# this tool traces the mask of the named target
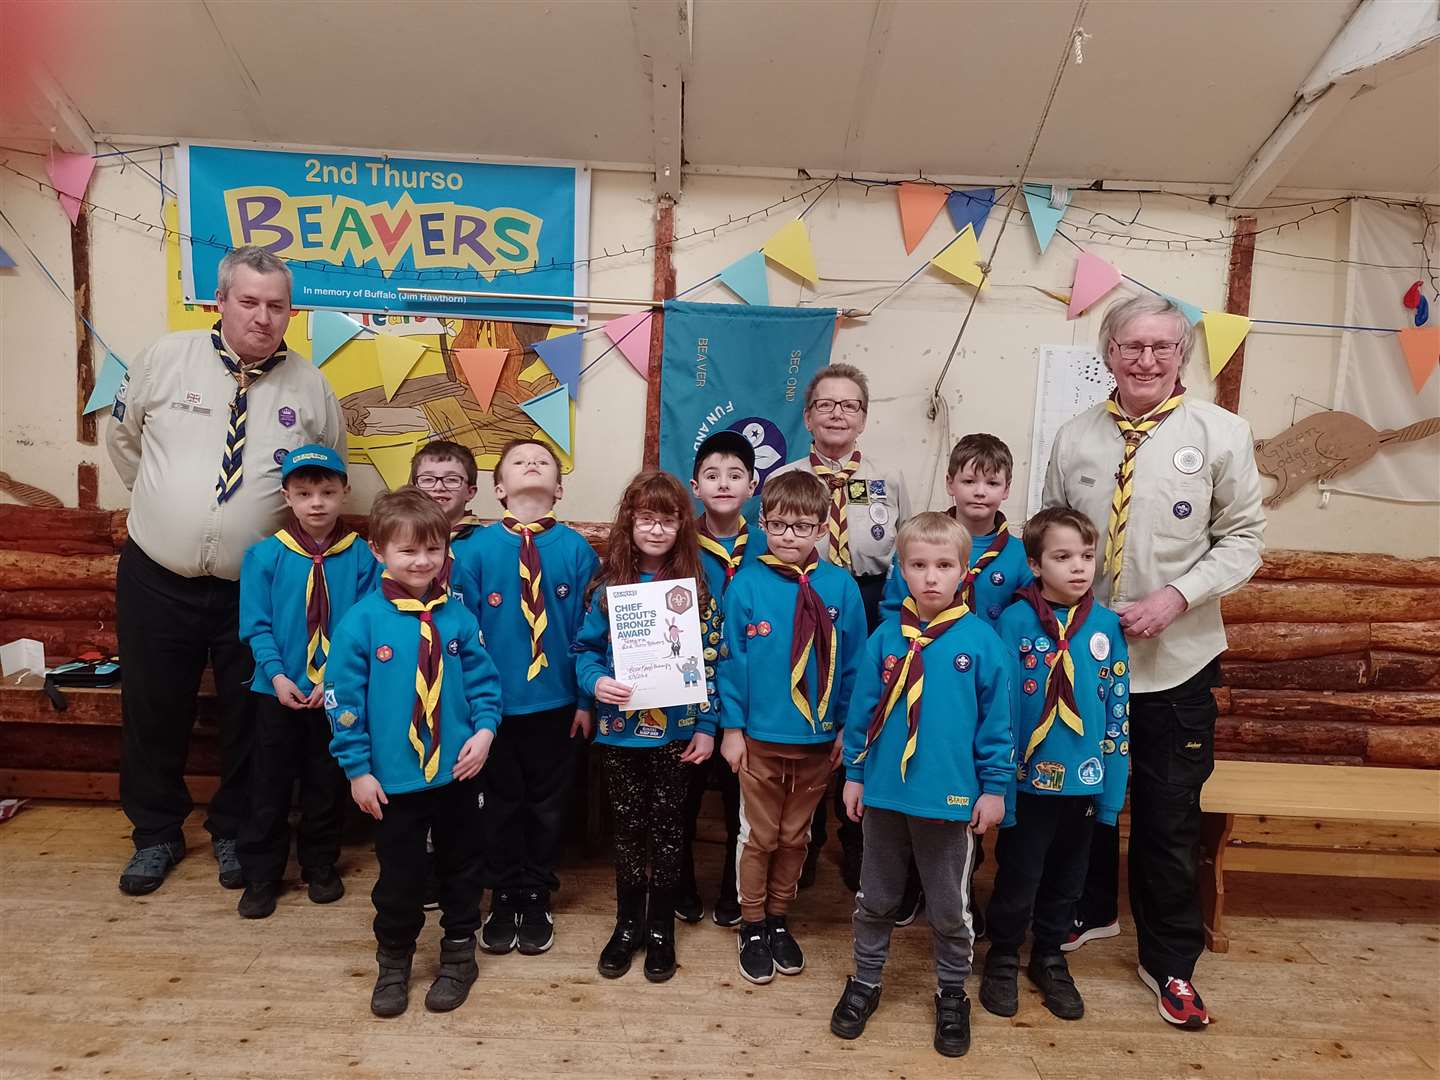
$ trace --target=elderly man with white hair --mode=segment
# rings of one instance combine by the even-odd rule
[[[1129,645],[1131,701],[1111,701],[1106,732],[1131,759],[1129,893],[1138,942],[1140,979],[1156,994],[1162,1019],[1192,1030],[1208,1025],[1208,1014],[1190,979],[1205,942],[1197,889],[1200,857],[1200,790],[1213,769],[1218,657],[1226,646],[1219,598],[1243,586],[1260,566],[1265,522],[1250,427],[1243,419],[1213,403],[1188,396],[1179,378],[1195,336],[1187,316],[1162,296],[1142,296],[1116,302],[1105,312],[1099,347],[1118,385],[1109,399],[1067,422],[1057,434],[1046,478],[1043,504],[1073,507],[1089,516],[1105,539],[1103,561],[1094,578],[1096,599],[1119,612]],[[1087,885],[1066,950],[1118,933],[1118,831],[1096,826]]]
[[[249,689],[254,659],[238,635],[239,573],[245,548],[276,531],[285,508],[279,473],[286,454],[302,445],[320,442],[345,454],[346,434],[338,401],[327,380],[306,358],[288,353],[283,338],[291,317],[291,274],[283,262],[259,247],[230,251],[219,264],[216,300],[221,316],[212,329],[168,333],[134,358],[113,406],[107,449],[122,480],[132,493],[128,532],[117,570],[117,631],[122,673],[121,803],[133,826],[135,853],[120,876],[120,889],[135,896],[153,892],[185,853],[182,826],[193,805],[183,777],[203,669],[211,664],[219,706],[221,778],[206,821],[224,888],[244,885],[234,842],[248,809],[247,775],[252,723]]]

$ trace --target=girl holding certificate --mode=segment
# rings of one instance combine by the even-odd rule
[[[578,683],[596,702],[597,740],[614,818],[618,922],[599,959],[599,974],[614,979],[628,972],[633,954],[645,946],[645,977],[654,983],[668,980],[675,972],[674,905],[683,862],[684,808],[692,766],[705,762],[712,754],[718,709],[712,664],[705,662],[707,699],[696,704],[626,711],[633,688],[616,680],[608,589],[659,580],[693,579],[706,642],[719,641],[719,614],[706,586],[689,494],[672,476],[659,472],[645,472],[632,479],[622,497],[601,569],[586,591],[587,615],[576,642]],[[663,620],[652,631],[657,642],[663,640]]]

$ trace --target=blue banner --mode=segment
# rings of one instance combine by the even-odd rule
[[[293,303],[298,307],[377,313],[391,312],[550,323],[584,322],[573,304],[402,294],[398,288],[452,287],[470,292],[518,292],[559,296],[585,295],[587,285],[589,172],[579,166],[495,164],[359,153],[305,153],[184,144],[179,153],[183,281],[187,302],[213,302],[219,260],[232,248],[254,243],[288,262],[294,278]]]
[[[761,484],[772,471],[808,450],[810,439],[803,422],[804,389],[815,372],[829,363],[837,312],[832,308],[774,307],[669,301],[665,304],[660,417],[660,466],[688,484],[692,474],[695,452],[706,436],[725,428],[741,432],[754,445]],[[750,521],[758,520],[758,497],[744,507]]]

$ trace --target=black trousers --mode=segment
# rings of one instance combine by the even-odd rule
[[[716,753],[707,762],[691,769],[689,789],[684,809],[685,818],[684,847],[680,887],[682,895],[699,897],[698,888],[695,878],[693,851],[698,819],[708,782],[713,776],[720,791],[725,816],[726,848],[718,893],[719,897],[737,904],[736,861],[739,830],[739,780],[720,754]]]
[[[238,636],[239,582],[212,577],[183,578],[154,562],[132,540],[126,542],[119,559],[116,588],[118,648],[122,669],[122,735],[120,793],[122,806],[133,827],[136,848],[182,839],[183,822],[194,807],[184,776],[201,677],[207,662],[212,666],[219,705],[220,787],[210,804],[206,827],[215,838],[236,838],[248,813],[248,776],[252,731],[252,654]]]
[[[428,833],[434,846],[433,862],[441,914],[440,923],[447,938],[464,939],[474,934],[481,924],[480,903],[485,887],[479,777],[405,794],[389,794],[375,832],[375,848],[380,872],[371,896],[376,910],[373,933],[381,946],[398,949],[412,949],[424,925],[427,877],[431,864],[426,842]]]
[[[1140,962],[1153,976],[1189,978],[1204,947],[1204,930],[1197,889],[1201,848],[1200,791],[1213,770],[1215,722],[1218,712],[1211,690],[1219,681],[1219,664],[1217,659],[1183,683],[1167,690],[1132,695],[1130,718],[1131,779],[1130,790],[1129,896],[1138,939]],[[1097,826],[1093,836],[1090,867],[1076,917],[1090,925],[1114,922],[1118,909],[1118,829]]]
[[[1001,830],[995,852],[997,868],[992,897],[987,910],[986,923],[992,951],[1017,954],[1025,938],[1027,924],[1033,925],[1033,954],[1042,955],[1058,953],[1070,930],[1073,911],[1084,885],[1094,816],[1092,796],[1041,795],[1016,792],[1016,824]]]
[[[310,880],[311,873],[336,864],[340,854],[344,802],[348,795],[348,781],[328,749],[332,731],[324,709],[293,710],[284,706],[272,695],[255,693],[255,742],[252,751],[250,813],[239,833],[237,850],[247,882],[271,882],[283,879],[288,859],[290,835],[289,816],[295,782],[299,780],[301,810],[297,832],[297,854],[303,880]]]
[[[570,736],[576,706],[571,705],[542,712],[504,717],[482,774],[485,798],[483,821],[488,884],[496,890],[553,890],[560,886],[555,872],[581,740]]]
[[[674,890],[680,885],[684,842],[684,808],[693,767],[680,761],[689,741],[679,738],[656,748],[599,745],[614,821],[614,852],[617,888],[624,889],[649,885],[656,890]]]
[[[844,773],[841,768],[832,779],[832,788],[828,802],[832,805],[837,825],[837,834],[844,849],[859,851],[863,846],[863,831],[861,825],[850,820],[845,810],[843,797]],[[855,579],[860,591],[867,621],[867,633],[873,633],[881,622],[879,606],[883,597],[886,574],[857,575]],[[823,847],[827,838],[827,800],[823,798],[817,807],[812,824],[810,852],[814,858]]]

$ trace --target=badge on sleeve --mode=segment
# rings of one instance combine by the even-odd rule
[[[393,656],[393,651],[391,647],[385,644],[381,644],[375,651],[376,659],[383,663],[388,662]]]
[[[1187,445],[1177,450],[1173,458],[1174,467],[1184,475],[1193,475],[1199,472],[1204,464],[1204,454],[1197,446]]]
[[[562,582],[556,585],[554,591],[557,598],[563,600],[570,594],[571,588],[568,583]]]
[[[872,498],[884,500],[887,495],[887,490],[886,481],[882,479],[868,481],[868,487],[869,493]]]
[[[1175,518],[1183,520],[1191,516],[1193,509],[1191,503],[1187,501],[1182,500],[1176,502],[1172,508],[1172,512]]]
[[[874,540],[879,541],[883,540],[885,536],[885,527],[879,524],[874,524],[871,528],[870,532]]]
[[[1032,695],[1038,690],[1038,684],[1035,679],[1031,678],[1025,680],[1022,687],[1025,694]]]
[[[273,455],[273,459],[276,465],[283,465],[285,460],[289,453],[287,449],[282,447],[276,450]]]
[[[889,513],[887,507],[882,503],[871,503],[869,510],[869,515],[874,523],[879,525],[883,525],[887,523],[889,519]]]
[[[966,672],[972,667],[972,659],[969,654],[963,653],[958,653],[954,659],[954,666],[956,670],[962,673]]]
[[[987,609],[986,615],[991,621],[998,619],[1002,612],[1000,605],[996,604],[992,604]]]
[[[1042,653],[1049,651],[1052,644],[1051,640],[1047,637],[1042,635],[1035,639],[1034,646],[1036,651]]]
[[[277,418],[281,426],[288,428],[295,426],[297,419],[296,411],[291,406],[283,406],[278,409]]]
[[[990,575],[989,579],[992,585],[999,587],[1004,585],[1006,579],[1003,571],[995,570]]]
[[[827,615],[832,623],[838,620],[840,612],[837,606],[829,605],[826,609]]]
[[[757,633],[762,637],[768,637],[772,630],[771,624],[767,621],[762,621],[756,625]]]
[[[501,594],[497,592],[492,592],[487,597],[487,602],[490,607],[500,607],[503,599]]]
[[[460,644],[458,639],[451,639],[446,646],[446,650],[449,655],[457,656],[460,650]]]
[[[1032,650],[1033,644],[1030,638],[1021,638],[1019,645],[1019,652],[1023,654],[1028,653]]]
[[[1121,660],[1117,660],[1114,664],[1112,669],[1113,673],[1116,677],[1123,677],[1127,669],[1125,661]]]
[[[1094,756],[1083,761],[1077,769],[1077,777],[1082,784],[1088,786],[1097,786],[1103,781],[1103,766],[1100,760]]]
[[[1025,653],[1022,663],[1025,669],[1032,670],[1038,666],[1038,660],[1036,654],[1032,653]]]
[[[1097,631],[1091,637],[1089,643],[1089,650],[1093,658],[1098,661],[1106,661],[1110,654],[1110,641],[1105,633]]]
[[[865,480],[850,480],[848,486],[847,494],[849,501],[866,506],[870,500]]]

